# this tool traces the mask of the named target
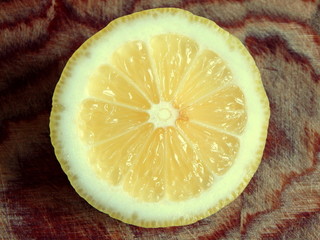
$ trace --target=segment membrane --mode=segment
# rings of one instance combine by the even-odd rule
[[[87,99],[82,102],[79,118],[79,126],[81,138],[88,144],[95,144],[108,139],[116,136],[125,132],[133,129],[145,122],[149,119],[149,115],[147,113],[133,110],[132,109],[101,101],[91,99]]]
[[[244,95],[238,86],[231,86],[210,95],[202,99],[188,107],[182,110],[183,114],[190,120],[195,120],[220,129],[236,134],[241,134],[244,130],[247,118],[245,107]]]
[[[235,137],[209,128],[192,123],[183,121],[178,121],[178,125],[180,129],[184,132],[188,139],[192,142],[195,149],[200,155],[203,163],[207,167],[209,171],[212,171],[216,174],[221,175],[227,171],[232,164],[235,158],[240,146],[239,140]]]
[[[125,44],[115,51],[112,57],[112,62],[114,66],[130,78],[134,84],[136,84],[143,94],[144,92],[149,99],[154,103],[158,103],[159,99],[157,87],[155,81],[155,77],[151,65],[148,51],[146,46],[144,42],[140,41],[133,41]]]
[[[152,54],[156,66],[162,97],[164,101],[170,101],[183,77],[189,68],[195,56],[198,51],[198,45],[194,41],[189,38],[183,36],[172,34],[166,34],[153,37],[151,41]]]
[[[91,77],[89,81],[88,91],[89,95],[99,99],[104,100],[111,102],[117,103],[117,102],[146,109],[150,108],[150,104],[138,90],[116,70],[110,66],[106,65],[101,65],[97,70]]]

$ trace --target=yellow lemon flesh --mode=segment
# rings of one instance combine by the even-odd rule
[[[53,98],[53,105],[50,121],[51,138],[58,160],[76,191],[94,207],[124,222],[145,227],[160,227],[189,224],[213,214],[237,197],[249,182],[260,163],[266,139],[269,116],[269,105],[258,70],[252,58],[240,41],[209,20],[179,9],[165,8],[142,11],[117,19],[88,40],[76,51],[67,64],[57,85]]]

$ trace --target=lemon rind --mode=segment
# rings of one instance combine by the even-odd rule
[[[94,207],[100,211],[105,213],[116,219],[126,223],[148,228],[178,226],[191,224],[209,216],[215,213],[237,198],[243,191],[255,173],[260,163],[262,157],[266,139],[269,120],[270,115],[269,102],[262,83],[259,71],[252,57],[247,51],[240,41],[219,27],[213,22],[205,18],[194,15],[184,10],[173,8],[160,8],[156,9],[147,10],[122,17],[110,22],[108,26],[100,31],[84,43],[71,57],[63,71],[60,79],[56,87],[53,97],[52,111],[50,117],[50,135],[56,156],[63,170],[66,174],[71,184],[78,194]],[[178,14],[182,14],[192,21],[197,21],[210,27],[224,35],[228,40],[228,44],[240,50],[243,56],[245,56],[254,72],[255,76],[256,91],[259,92],[261,106],[264,110],[264,120],[263,124],[264,128],[261,129],[261,142],[260,146],[257,150],[255,159],[247,170],[246,175],[236,189],[232,192],[231,197],[221,200],[215,205],[205,212],[203,212],[198,215],[187,218],[181,218],[176,220],[158,221],[144,221],[138,218],[134,215],[130,217],[124,216],[110,208],[102,206],[95,201],[93,197],[89,195],[84,191],[79,183],[77,175],[70,171],[69,165],[61,151],[62,145],[58,137],[57,128],[58,130],[60,114],[64,111],[64,107],[59,101],[59,97],[63,90],[63,87],[68,78],[70,69],[73,67],[73,63],[83,56],[87,55],[86,49],[101,36],[112,30],[118,25],[136,18],[142,17],[146,15],[160,15],[163,13]]]

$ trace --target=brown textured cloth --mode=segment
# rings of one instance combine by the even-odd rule
[[[316,0],[222,0],[190,1],[174,0],[165,1],[155,0],[122,0],[118,1],[70,0],[9,0],[0,2],[0,239],[167,239],[288,239],[315,240],[320,239],[320,65],[320,3]],[[67,60],[78,46],[114,18],[144,9],[169,6],[182,8],[215,21],[221,26],[241,39],[257,62],[271,104],[271,118],[266,147],[260,167],[252,180],[240,197],[216,214],[192,225],[162,229],[144,229],[122,223],[94,209],[75,193],[57,162],[50,142],[48,125],[52,93]]]

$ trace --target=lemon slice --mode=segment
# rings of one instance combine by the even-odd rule
[[[84,43],[69,60],[55,89],[50,123],[51,137],[57,158],[75,190],[95,208],[127,223],[145,227],[161,227],[189,224],[213,214],[236,198],[244,189],[254,174],[261,160],[266,138],[269,118],[269,104],[259,73],[253,59],[240,41],[209,20],[179,9],[164,8],[143,11],[116,19]]]

